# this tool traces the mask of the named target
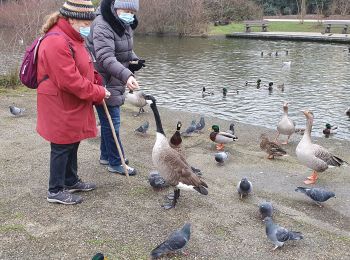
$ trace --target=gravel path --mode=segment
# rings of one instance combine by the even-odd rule
[[[229,161],[219,167],[213,159],[214,149],[208,137],[209,131],[197,136],[185,138],[183,142],[189,163],[204,170],[204,178],[209,186],[209,196],[203,196],[198,193],[183,192],[176,209],[165,212],[160,206],[167,191],[156,193],[150,187],[147,181],[148,174],[152,169],[151,152],[155,139],[155,126],[152,112],[137,118],[133,116],[138,109],[124,105],[122,115],[122,137],[130,164],[138,169],[139,174],[128,182],[126,177],[109,174],[105,167],[99,165],[99,139],[83,140],[79,150],[79,174],[83,180],[96,182],[98,189],[92,192],[82,194],[84,203],[74,206],[51,204],[46,201],[46,192],[48,183],[49,145],[35,132],[36,116],[36,97],[34,91],[1,93],[0,102],[0,243],[0,259],[90,259],[97,252],[102,252],[111,259],[148,259],[150,251],[170,233],[188,221],[192,223],[192,234],[188,249],[189,256],[180,256],[175,259],[350,259],[350,181],[349,168],[332,169],[321,175],[317,185],[334,191],[338,198],[327,201],[324,208],[320,208],[301,194],[294,192],[295,187],[302,186],[304,178],[310,174],[310,170],[298,163],[295,157],[295,147],[300,139],[299,135],[293,136],[292,141],[286,148],[290,156],[274,160],[268,160],[257,144],[261,132],[267,132],[272,137],[275,133],[271,130],[237,123],[238,142],[225,146],[231,154]],[[257,205],[264,200],[272,201],[276,209],[275,221],[281,225],[304,234],[304,240],[287,243],[283,248],[271,252],[273,245],[266,238],[264,226],[258,216]],[[179,119],[186,127],[193,118],[199,120],[199,115],[164,109],[160,109],[165,131],[171,137]],[[317,139],[317,141],[342,158],[350,162],[349,142],[332,139]],[[255,194],[241,201],[236,193],[235,185],[242,176],[246,176],[253,182]],[[150,122],[149,136],[144,137],[135,135],[133,130],[146,120]],[[25,116],[16,118],[9,113],[8,106],[13,103],[28,110]],[[223,129],[228,128],[229,122],[213,118],[207,118],[207,129],[215,122]]]

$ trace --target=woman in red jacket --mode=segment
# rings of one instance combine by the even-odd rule
[[[42,28],[43,33],[51,32],[41,43],[38,52],[37,78],[40,83],[37,89],[37,132],[44,138],[51,143],[50,170],[49,187],[47,201],[65,204],[74,204],[82,202],[82,197],[70,193],[77,191],[89,191],[96,188],[95,184],[81,181],[77,174],[77,152],[80,141],[87,138],[95,137],[97,133],[93,104],[102,102],[103,98],[108,98],[110,93],[98,83],[93,64],[84,44],[84,37],[94,17],[94,9],[90,0],[67,0],[59,11],[50,16]]]

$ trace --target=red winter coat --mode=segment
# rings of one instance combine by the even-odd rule
[[[42,137],[51,142],[58,144],[68,144],[77,142],[87,138],[95,137],[97,133],[95,116],[93,109],[93,103],[101,103],[105,95],[105,91],[103,87],[97,84],[97,79],[94,75],[94,69],[92,61],[85,47],[83,39],[78,32],[74,30],[67,20],[60,18],[57,24],[50,29],[50,32],[57,32],[61,35],[51,35],[46,37],[40,45],[38,53],[37,78],[39,83],[47,74],[48,78],[40,83],[37,89],[37,131]]]

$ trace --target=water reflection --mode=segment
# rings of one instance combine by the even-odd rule
[[[138,55],[146,60],[148,66],[139,72],[137,76],[145,90],[154,94],[159,99],[159,104],[169,108],[191,111],[219,117],[224,119],[264,126],[275,129],[281,114],[283,101],[288,101],[290,105],[290,115],[298,126],[305,126],[305,118],[299,111],[307,108],[314,111],[315,117],[314,135],[320,136],[326,123],[339,126],[336,138],[350,139],[349,122],[344,114],[345,110],[350,104],[349,96],[350,92],[350,55],[345,51],[346,45],[314,43],[290,42],[279,41],[275,42],[243,39],[235,39],[167,38],[137,36],[135,42],[135,50]],[[245,86],[246,81],[256,81],[259,77],[262,81],[261,88],[257,89],[254,85]],[[208,91],[214,91],[215,95],[202,98],[201,92],[204,85]],[[268,82],[274,82],[274,87],[272,93],[267,90]],[[228,88],[228,96],[224,99],[222,95],[222,87]],[[282,67],[284,61],[291,61],[291,67],[286,69]],[[284,92],[276,87],[284,82]],[[265,55],[261,58],[261,50],[265,53],[272,52],[271,56]],[[286,55],[285,50],[290,52]],[[275,56],[277,50],[279,55]]]

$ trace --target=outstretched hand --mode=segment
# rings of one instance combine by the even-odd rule
[[[127,81],[126,85],[128,89],[132,91],[138,89],[139,89],[139,85],[135,78],[132,76],[130,76]]]

